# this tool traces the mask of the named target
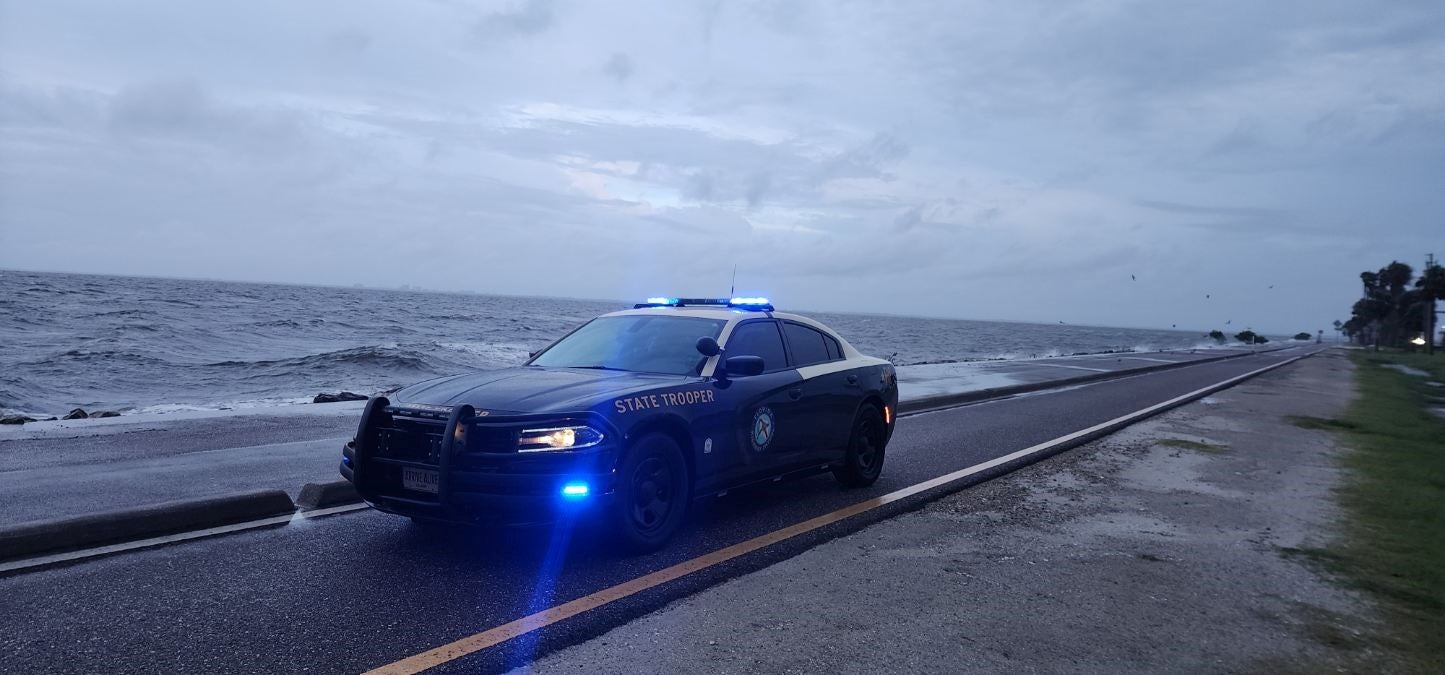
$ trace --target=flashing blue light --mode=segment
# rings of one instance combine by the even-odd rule
[[[735,297],[731,299],[729,304],[741,306],[758,306],[771,304],[768,298],[762,297]]]
[[[564,498],[573,499],[579,499],[587,497],[590,491],[587,483],[575,482],[565,484],[562,489],[561,493]]]
[[[351,467],[353,463],[351,458],[343,456],[342,458],[342,462],[346,467]]]
[[[674,305],[678,304],[678,300],[675,298],[661,297],[652,297],[647,299],[646,304],[653,305]]]

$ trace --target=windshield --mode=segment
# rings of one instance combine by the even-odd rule
[[[555,344],[534,359],[530,365],[552,367],[597,368],[638,372],[684,375],[698,373],[705,358],[696,350],[696,341],[704,336],[716,339],[724,324],[725,320],[675,316],[628,315],[596,318]]]

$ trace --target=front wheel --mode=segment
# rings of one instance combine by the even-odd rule
[[[833,467],[833,473],[838,482],[847,487],[853,488],[871,486],[880,476],[884,460],[887,435],[881,412],[873,404],[865,404],[860,409],[854,421],[852,433],[846,453],[841,465]]]
[[[686,463],[676,442],[664,435],[654,434],[640,438],[627,453],[618,470],[614,498],[610,506],[611,527],[623,548],[636,553],[658,549],[671,538],[681,524],[690,500],[690,482]]]

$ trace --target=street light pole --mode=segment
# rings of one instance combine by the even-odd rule
[[[1431,287],[1426,283],[1423,287],[1424,295],[1424,304],[1422,315],[1424,326],[1423,334],[1426,339],[1427,355],[1433,355],[1435,344],[1435,299],[1431,294]],[[1427,255],[1427,259],[1423,279],[1430,279],[1432,269],[1436,266],[1433,253]]]

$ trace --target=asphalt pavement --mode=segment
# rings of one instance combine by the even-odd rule
[[[149,414],[106,419],[45,422],[0,429],[0,525],[84,515],[102,511],[258,489],[283,489],[295,498],[304,483],[338,480],[339,448],[354,432],[361,404],[343,403],[218,413]],[[1028,360],[965,362],[900,367],[901,391],[904,400],[1005,386],[1051,382],[1077,377],[1122,372],[1248,352],[1244,349],[1212,349],[1189,351],[1108,354]]]
[[[536,529],[436,531],[369,510],[130,553],[0,578],[0,672],[359,672],[378,667],[784,527],[1063,436],[1307,352],[1297,348],[1043,392],[903,418],[892,441],[883,478],[868,490],[842,490],[827,476],[765,485],[698,503],[686,530],[665,550],[636,558],[613,553],[583,526]],[[538,655],[585,639],[718,582],[792,556],[812,546],[1016,467],[1003,465],[632,594],[622,594],[600,607],[440,665],[435,672],[487,672],[528,663]]]

